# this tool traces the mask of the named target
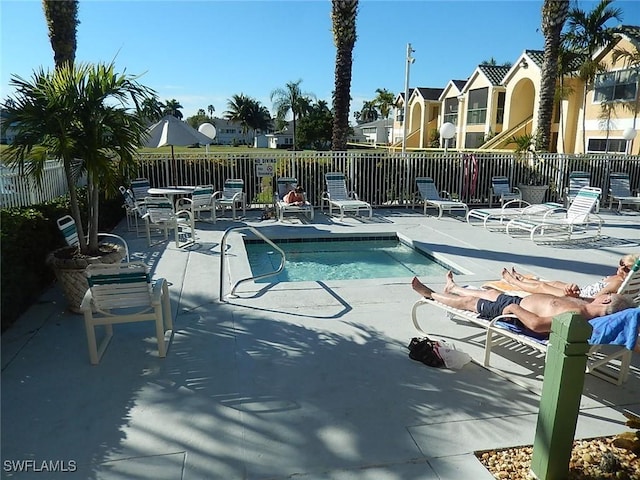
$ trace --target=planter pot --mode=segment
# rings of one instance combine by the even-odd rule
[[[101,249],[105,254],[97,256],[85,256],[75,255],[77,252],[77,247],[64,247],[51,252],[47,257],[46,262],[53,270],[58,281],[61,286],[68,304],[68,309],[72,312],[81,314],[80,307],[83,298],[88,288],[88,281],[85,275],[85,270],[88,265],[96,263],[101,263],[108,264],[119,263],[125,256],[125,251],[123,247],[119,245],[109,244],[102,244]]]
[[[543,203],[546,193],[549,188],[548,185],[539,186],[531,185],[524,185],[520,184],[518,188],[522,194],[522,199],[530,204],[539,204]]]

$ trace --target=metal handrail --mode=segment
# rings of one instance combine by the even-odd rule
[[[219,297],[220,301],[223,301],[223,284],[226,249],[227,235],[233,231],[244,230],[249,230],[264,241],[270,245],[280,253],[282,258],[279,268],[276,271],[267,273],[238,280],[232,288],[229,297],[236,298],[235,291],[240,284],[247,281],[260,279],[280,274],[284,269],[286,259],[285,252],[273,242],[261,233],[256,228],[249,226],[240,226],[236,227],[232,227],[226,230],[221,241],[221,256]]]

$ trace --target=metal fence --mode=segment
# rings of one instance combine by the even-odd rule
[[[428,176],[433,178],[438,189],[444,191],[472,206],[485,205],[489,200],[492,176],[501,175],[508,177],[513,186],[523,183],[535,172],[548,187],[545,200],[561,202],[570,171],[586,171],[591,173],[591,184],[607,192],[610,172],[624,172],[629,174],[632,190],[640,189],[640,156],[608,155],[576,155],[542,154],[534,158],[511,153],[459,152],[420,152],[404,154],[373,151],[322,152],[272,152],[259,151],[246,153],[177,153],[173,159],[161,154],[140,154],[138,176],[149,179],[152,187],[175,185],[211,185],[220,190],[226,178],[244,178],[247,197],[253,206],[270,203],[275,177],[294,176],[305,189],[310,202],[318,206],[325,187],[324,174],[336,170],[346,174],[349,188],[355,191],[361,199],[375,206],[408,205],[416,199],[416,177]],[[60,165],[51,161],[41,188],[32,181],[4,168],[0,171],[1,203],[2,207],[34,204],[67,192],[65,179]],[[266,171],[273,176],[264,177],[257,175]]]

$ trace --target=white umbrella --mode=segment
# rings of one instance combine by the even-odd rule
[[[192,127],[186,123],[171,115],[167,115],[159,121],[147,129],[147,138],[143,146],[154,148],[165,146],[171,146],[171,150],[174,180],[176,180],[177,175],[174,152],[174,146],[183,146],[192,145],[197,143],[207,145],[211,143],[212,139]]]

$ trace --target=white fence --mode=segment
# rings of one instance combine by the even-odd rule
[[[444,190],[470,205],[488,204],[492,176],[503,175],[508,177],[512,185],[524,183],[529,173],[528,164],[512,153],[458,152],[419,152],[406,154],[355,150],[344,152],[268,152],[260,151],[234,154],[197,152],[175,154],[175,161],[163,154],[141,154],[137,176],[149,179],[152,187],[175,185],[212,185],[219,190],[227,178],[241,178],[245,180],[245,189],[249,202],[255,205],[270,203],[273,179],[280,176],[294,176],[304,186],[311,202],[318,206],[325,185],[324,174],[331,171],[345,172],[350,188],[357,192],[360,198],[376,206],[401,205],[410,203],[415,197],[416,190],[415,177],[432,176],[439,190]],[[571,171],[587,171],[591,173],[591,185],[602,188],[605,201],[610,172],[627,172],[630,176],[632,190],[640,189],[640,156],[610,155],[576,155],[542,154],[537,168],[540,175],[549,187],[545,201],[561,201]],[[12,169],[0,168],[0,207],[31,205],[52,199],[68,191],[61,164],[53,161],[47,163],[41,186]],[[257,175],[260,170],[264,171],[265,162],[269,164],[274,178],[261,178]]]

